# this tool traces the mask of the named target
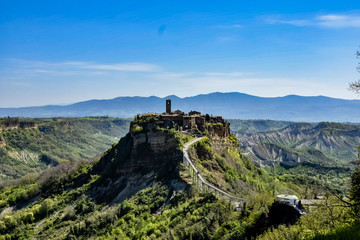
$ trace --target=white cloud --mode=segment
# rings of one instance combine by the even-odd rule
[[[87,64],[80,67],[89,69],[106,70],[115,71],[130,72],[152,72],[159,71],[160,69],[157,65],[144,63],[123,63],[119,64]]]
[[[12,71],[23,71],[42,74],[60,75],[93,74],[104,74],[115,71],[120,72],[154,72],[161,71],[161,69],[158,65],[146,63],[138,62],[123,63],[107,64],[92,62],[79,61],[57,62],[31,61],[25,60],[13,59],[9,61]]]
[[[242,28],[245,26],[238,24],[231,24],[229,25],[222,25],[214,26],[214,28],[227,29],[235,29]]]
[[[356,15],[344,15],[331,14],[327,15],[322,15],[317,17],[316,19],[319,26],[334,28],[346,28],[351,27],[360,28],[360,16]]]
[[[272,16],[265,18],[265,22],[269,24],[287,24],[299,27],[307,26],[311,26],[329,28],[360,28],[360,15],[352,14],[327,14],[323,15],[314,16],[310,18],[298,19],[286,19],[280,16]]]
[[[254,74],[255,73],[245,72],[205,72],[204,75],[210,76],[227,77],[241,77]]]

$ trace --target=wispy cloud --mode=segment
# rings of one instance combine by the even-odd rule
[[[289,19],[282,16],[272,16],[264,18],[267,24],[286,24],[296,26],[298,27],[311,26],[329,28],[360,28],[360,15],[354,14],[325,14],[323,15],[319,15],[308,18]]]
[[[316,20],[318,21],[318,25],[326,27],[336,28],[353,27],[360,28],[360,15],[346,15],[328,14],[330,15],[326,15],[318,16]]]
[[[221,25],[213,26],[213,28],[226,29],[236,29],[243,28],[244,26],[240,24],[231,24],[229,25]]]
[[[159,71],[159,66],[153,64],[141,63],[123,63],[119,64],[87,64],[82,66],[83,68],[101,70],[119,71],[126,72],[152,72]]]
[[[214,79],[222,80],[229,79],[237,79],[250,76],[255,74],[256,73],[246,72],[185,72],[181,73],[173,72],[158,72],[160,73],[153,74],[153,77],[161,79],[178,80],[192,79],[191,80],[191,81],[195,79],[207,80]]]
[[[139,62],[121,63],[107,64],[92,62],[78,61],[56,62],[34,61],[21,60],[17,59],[12,59],[8,64],[11,69],[18,71],[24,71],[42,74],[60,75],[64,75],[87,74],[85,73],[94,74],[103,74],[107,72],[142,72],[147,73],[160,71],[161,69],[158,65],[146,63]]]
[[[277,16],[270,16],[272,17],[267,17],[265,21],[268,24],[287,24],[301,27],[302,26],[307,26],[311,25],[311,21],[302,19],[301,21],[300,19],[294,20],[285,20]]]

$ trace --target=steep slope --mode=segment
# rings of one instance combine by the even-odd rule
[[[88,116],[99,116],[104,115],[120,117],[132,117],[137,114],[143,112],[162,112],[164,99],[171,98],[175,107],[184,111],[189,111],[195,109],[201,112],[206,112],[210,114],[219,114],[226,118],[251,119],[269,119],[278,120],[315,122],[324,121],[349,122],[358,122],[360,118],[360,114],[358,110],[360,107],[360,100],[348,100],[331,98],[322,96],[310,97],[291,95],[283,97],[265,98],[235,92],[231,93],[217,93],[204,94],[191,97],[180,98],[176,96],[169,96],[165,98],[161,98],[153,96],[149,97],[122,97],[106,100],[92,100],[73,104],[65,106],[50,106],[15,108],[0,108],[0,116],[48,117],[59,116],[71,117]]]
[[[3,180],[18,178],[32,172],[36,172],[45,169],[49,166],[54,166],[63,161],[74,161],[83,160],[94,157],[104,151],[126,133],[129,125],[129,120],[102,117],[94,118],[82,118],[74,119],[64,118],[42,119],[30,119],[8,118],[0,119],[0,181]]]
[[[26,176],[15,185],[6,186],[0,190],[0,234],[8,238],[45,239],[94,239],[98,238],[143,239],[169,238],[188,239],[233,239],[244,238],[259,218],[262,213],[266,213],[273,200],[273,193],[296,192],[283,184],[268,176],[240,154],[237,139],[230,133],[228,124],[207,124],[206,130],[200,133],[208,135],[204,141],[193,147],[193,159],[211,182],[233,194],[245,197],[247,204],[242,213],[237,213],[229,202],[216,198],[211,194],[202,194],[196,191],[181,164],[182,158],[181,149],[183,143],[194,137],[190,132],[180,132],[173,128],[168,128],[166,123],[154,117],[146,117],[146,119],[136,119],[130,126],[130,132],[104,154],[98,161],[74,165],[66,162],[45,171],[39,176]]]

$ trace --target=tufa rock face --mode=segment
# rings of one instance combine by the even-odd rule
[[[152,185],[156,179],[166,182],[177,181],[179,177],[178,165],[182,159],[182,153],[178,148],[179,143],[178,139],[166,132],[158,130],[153,131],[134,134],[129,133],[123,138],[105,154],[95,167],[95,171],[101,172],[101,178],[98,185],[92,190],[92,194],[97,202],[108,202],[112,204],[117,204],[130,197],[137,192]]]
[[[181,151],[177,149],[179,142],[175,137],[171,136],[166,132],[156,131],[151,132],[141,133],[134,135],[130,135],[131,141],[131,152],[128,159],[122,164],[118,166],[117,173],[123,175],[130,173],[141,171],[142,172],[146,172],[167,167],[171,170],[175,168],[177,164],[181,161],[182,157]]]

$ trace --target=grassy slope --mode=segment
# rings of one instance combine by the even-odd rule
[[[235,195],[242,196],[252,196],[259,192],[282,193],[291,193],[295,194],[300,191],[300,188],[293,186],[286,186],[280,183],[273,178],[269,176],[262,170],[254,166],[251,160],[241,154],[238,147],[238,143],[233,134],[231,137],[221,144],[221,148],[217,147],[213,148],[213,145],[219,145],[219,143],[214,143],[210,138],[205,138],[193,145],[190,149],[190,155],[195,161],[197,168],[207,181]]]
[[[0,119],[0,139],[2,139],[2,143],[0,147],[0,180],[5,180],[17,178],[32,172],[37,172],[44,169],[49,165],[56,165],[63,161],[72,161],[83,160],[94,157],[103,152],[127,132],[129,124],[129,120],[110,118],[65,118],[43,119],[14,119],[10,119],[11,123],[6,125],[9,119]],[[27,123],[24,127],[22,123]],[[30,128],[28,123],[32,123]]]

